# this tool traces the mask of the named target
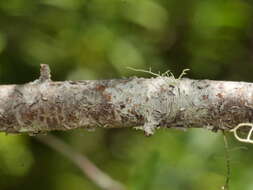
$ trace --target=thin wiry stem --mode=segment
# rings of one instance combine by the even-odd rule
[[[229,147],[226,134],[223,130],[223,136],[225,151],[226,167],[227,168],[226,179],[225,184],[222,188],[225,190],[229,190],[229,185],[231,173],[230,164],[229,148]]]
[[[74,163],[77,167],[81,169],[81,170],[84,174],[86,176],[99,187],[104,190],[125,190],[125,188],[120,182],[116,181],[102,171],[96,166],[85,156],[76,151],[71,147],[60,139],[55,136],[47,134],[48,135],[39,135],[35,137],[38,140],[44,144],[47,145],[56,151],[60,153]]]

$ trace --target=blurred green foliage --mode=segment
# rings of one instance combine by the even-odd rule
[[[187,77],[226,80],[236,80],[253,81],[253,42],[252,21],[253,3],[248,0],[137,0],[11,0],[5,1],[1,0],[0,5],[0,80],[1,84],[23,83],[37,79],[40,63],[49,64],[52,70],[54,80],[71,80],[117,78],[143,74],[126,69],[126,67],[145,69],[151,67],[155,71],[165,71],[169,69],[177,75],[185,68],[192,69]],[[184,132],[172,130],[162,130],[158,132],[151,138],[147,138],[140,132],[127,129],[100,130],[91,133],[81,130],[54,133],[79,151],[89,157],[96,165],[131,189],[136,190],[163,190],[167,189],[178,190],[185,189],[189,190],[220,189],[224,184],[226,171],[225,156],[222,135],[199,129],[195,129]],[[52,150],[39,143],[32,138],[24,135],[17,136],[0,134],[0,190],[39,189],[60,190],[77,189],[93,190],[99,189],[81,173],[71,162]],[[253,186],[252,180],[253,168],[251,161],[253,151],[251,146],[243,145],[248,150],[240,149],[239,143],[229,138],[232,147],[230,152],[232,172],[231,189],[251,190]]]

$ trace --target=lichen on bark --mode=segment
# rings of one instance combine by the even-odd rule
[[[253,108],[253,84],[244,82],[234,82],[203,80],[193,80],[185,78],[176,79],[168,76],[158,76],[150,79],[136,77],[127,79],[72,81],[63,81],[56,82],[51,80],[50,70],[48,66],[42,65],[39,79],[29,83],[21,85],[0,85],[0,131],[11,133],[37,133],[55,130],[68,130],[78,128],[87,128],[87,129],[99,127],[109,128],[138,127],[144,131],[146,135],[152,135],[157,128],[174,128],[185,129],[195,127],[211,129],[215,131],[220,130],[228,131],[240,123],[252,122]]]

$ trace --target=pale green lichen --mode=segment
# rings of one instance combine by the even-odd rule
[[[139,72],[147,73],[157,77],[172,77],[172,78],[180,80],[182,77],[183,79],[183,75],[184,77],[190,69],[184,69],[181,73],[178,78],[175,77],[173,73],[169,70],[165,71],[167,72],[161,73],[160,72],[160,71],[157,73],[152,72],[152,70],[150,66],[149,70],[141,69],[136,69],[131,67],[127,67],[128,69]]]
[[[138,72],[147,73],[153,76],[158,77],[163,77],[172,79],[172,83],[170,79],[170,84],[172,85],[176,85],[178,81],[179,80],[183,78],[183,76],[185,76],[190,69],[184,69],[181,73],[178,78],[175,77],[173,73],[169,70],[166,71],[162,73],[160,71],[157,73],[153,72],[150,66],[149,70],[141,69],[136,69],[131,67],[127,67],[128,69]]]

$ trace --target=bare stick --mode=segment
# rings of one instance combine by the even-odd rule
[[[109,176],[94,165],[88,158],[81,154],[76,151],[71,147],[57,137],[47,134],[49,135],[39,135],[35,137],[38,140],[44,144],[47,145],[56,151],[60,153],[66,157],[71,161],[79,168],[80,168],[84,175],[86,176],[99,187],[104,190],[123,190],[125,189],[123,185],[117,181],[116,181]]]

